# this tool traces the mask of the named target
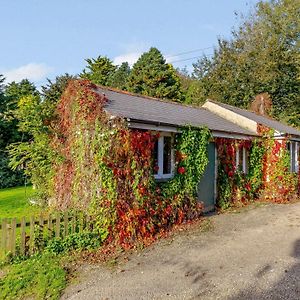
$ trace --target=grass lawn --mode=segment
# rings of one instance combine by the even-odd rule
[[[28,199],[33,196],[35,192],[31,186],[25,187],[19,187],[3,189],[0,189],[0,219],[5,218],[12,218],[14,217],[19,218],[25,216],[29,216],[37,214],[42,210],[37,206],[30,205]]]
[[[59,299],[61,292],[65,288],[67,280],[67,273],[64,268],[64,264],[67,259],[62,257],[49,254],[48,253],[36,255],[25,260],[17,260],[13,263],[8,263],[6,255],[1,250],[1,229],[0,231],[0,300],[27,299],[51,299],[55,300]],[[22,216],[27,217],[40,214],[41,210],[38,206],[29,205],[29,198],[33,196],[35,192],[31,186],[27,187],[18,187],[14,188],[0,189],[0,220],[4,218],[11,218],[16,217],[18,222]],[[17,228],[16,234],[18,239],[20,235],[20,228]]]
[[[1,265],[0,268],[0,300],[27,299],[50,299],[55,300],[59,299],[61,293],[66,285],[67,275],[63,265],[63,259],[59,257],[48,255],[50,254],[44,254],[31,257],[27,260],[16,263],[3,267],[2,271],[4,275],[1,276]]]

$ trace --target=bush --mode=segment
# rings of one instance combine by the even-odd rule
[[[83,233],[75,233],[70,235],[65,238],[55,238],[49,241],[45,249],[46,252],[51,253],[57,255],[61,253],[63,253],[74,250],[89,250],[94,249],[100,247],[101,244],[103,240],[101,236],[97,233],[81,232]]]

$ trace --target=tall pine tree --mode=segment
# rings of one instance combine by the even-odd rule
[[[86,67],[80,75],[81,78],[89,79],[91,81],[95,84],[103,85],[104,86],[108,85],[109,78],[112,76],[116,69],[116,65],[115,67],[112,62],[108,57],[104,56],[98,56],[95,60],[94,58],[90,59],[86,59],[87,65]]]
[[[108,82],[108,86],[123,90],[126,90],[129,76],[131,71],[128,62],[123,62],[111,76],[109,77]]]
[[[175,70],[171,64],[167,64],[162,54],[159,50],[155,48],[151,48],[149,51],[144,53],[133,66],[130,75],[128,79],[128,90],[135,93],[156,97],[164,99],[170,99],[178,101],[182,101],[182,96],[181,89],[180,80]]]

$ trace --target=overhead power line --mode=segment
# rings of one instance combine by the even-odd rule
[[[197,52],[206,50],[215,48],[212,45],[211,47],[201,48],[188,51],[175,54],[171,55],[164,56],[166,57],[164,58],[168,58],[175,57],[183,55]]]
[[[198,58],[204,57],[202,56],[204,55],[200,55],[192,57],[189,58],[181,59],[169,62],[172,64],[179,62],[181,62],[191,60]],[[205,54],[205,56],[211,56],[214,54],[212,53],[210,54]]]

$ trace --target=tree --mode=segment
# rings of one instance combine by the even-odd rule
[[[55,110],[60,97],[70,81],[76,77],[67,74],[56,77],[54,81],[48,79],[48,83],[42,87],[42,91],[41,95],[33,94],[22,97],[18,102],[17,107],[14,112],[14,114],[18,121],[19,131],[31,138],[21,142],[19,141],[9,146],[10,162],[10,166],[15,170],[21,167],[25,169],[25,174],[29,176],[33,184],[38,187],[40,199],[45,200],[44,196],[48,193],[50,183],[49,180],[52,170],[51,166],[54,156],[53,152],[49,148],[51,129],[51,124],[55,117]]]
[[[128,90],[135,93],[156,97],[161,98],[169,99],[173,99],[177,101],[181,101],[182,99],[180,80],[175,70],[171,64],[167,64],[163,56],[159,50],[155,48],[150,48],[150,50],[141,55],[137,62],[134,64],[128,79]]]
[[[109,78],[112,76],[116,69],[116,65],[115,67],[112,62],[108,57],[104,56],[98,56],[95,60],[94,58],[90,59],[86,59],[87,65],[86,67],[80,75],[81,78],[89,79],[90,80],[95,84],[103,85],[104,86],[108,85]]]
[[[39,95],[30,95],[21,98],[18,104],[18,108],[15,110],[15,114],[19,122],[19,130],[24,133],[30,136],[30,140],[26,141],[14,143],[9,145],[10,166],[15,170],[21,167],[23,168],[26,175],[30,178],[32,183],[37,187],[38,193],[38,199],[42,202],[48,194],[48,190],[51,184],[50,179],[52,175],[52,170],[51,165],[55,155],[49,146],[50,142],[49,135],[51,132],[48,120],[52,115],[49,112],[49,108]]]
[[[51,81],[50,79],[47,79],[47,84],[41,88],[42,90],[42,96],[44,100],[56,104],[60,98],[70,81],[76,79],[76,76],[71,75],[67,73],[63,74],[65,75],[56,76],[55,81]]]
[[[27,79],[24,79],[19,82],[14,81],[6,85],[5,90],[5,92],[6,96],[10,98],[12,103],[14,103],[15,107],[17,107],[18,100],[25,96],[32,95],[37,95],[39,94],[34,84]]]
[[[202,93],[201,86],[199,80],[198,80],[191,76],[187,69],[183,68],[184,69],[177,69],[177,73],[180,79],[182,92],[183,96],[183,102],[187,104],[192,104],[201,105],[204,103],[203,102],[201,98],[201,91]]]
[[[67,73],[63,74],[65,75],[56,76],[55,80],[53,82],[49,79],[47,79],[47,84],[41,88],[42,90],[41,97],[42,95],[42,104],[41,104],[43,111],[43,118],[44,118],[43,122],[49,123],[55,116],[55,111],[58,101],[59,101],[62,94],[68,85],[70,81],[76,79],[76,76],[71,75]]]
[[[18,103],[20,99],[26,96],[32,95],[36,96],[40,95],[34,84],[27,79],[24,79],[19,82],[14,81],[10,83],[5,86],[4,91],[6,98],[6,105],[5,114],[7,122],[6,134],[8,138],[6,144],[8,144],[28,139],[28,136],[24,136],[18,129],[18,121],[15,117],[14,113],[18,106]]]
[[[256,94],[269,93],[273,102],[273,115],[279,119],[286,120],[291,123],[300,125],[300,84],[299,80],[300,72],[299,50],[300,46],[300,2],[291,0],[272,0],[267,2],[260,1],[253,12],[242,22],[239,28],[233,31],[233,35],[231,40],[220,39],[212,57],[204,57],[195,64],[193,74],[199,81],[201,88],[201,97],[202,101],[208,97],[242,107],[248,108]]]
[[[2,76],[1,84],[0,117],[0,157],[0,188],[15,186],[23,183],[24,179],[23,172],[19,170],[12,171],[9,166],[9,159],[7,149],[7,147],[13,143],[29,140],[29,135],[20,132],[18,128],[18,121],[15,117],[15,111],[17,108],[18,102],[22,97],[30,95],[38,95],[38,92],[33,83],[25,79],[18,83],[12,82],[5,86],[3,86],[3,78]]]
[[[8,166],[8,160],[7,156],[6,149],[7,142],[9,138],[9,135],[7,135],[7,130],[9,127],[8,125],[9,123],[6,116],[7,108],[7,104],[8,100],[4,93],[4,82],[5,78],[0,73],[0,188],[8,187],[16,181],[15,178],[13,180],[9,180],[11,177],[11,171],[9,167]]]
[[[4,128],[6,121],[5,115],[6,111],[7,103],[7,99],[4,94],[4,82],[5,78],[0,73],[0,149],[3,148],[4,138],[4,136],[3,138],[5,132]]]
[[[131,71],[128,62],[123,62],[117,69],[109,78],[108,80],[108,84],[109,86],[123,90],[126,90],[129,76]]]

